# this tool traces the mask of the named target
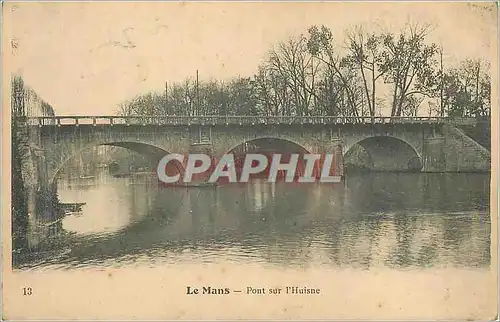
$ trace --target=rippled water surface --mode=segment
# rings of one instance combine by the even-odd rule
[[[446,266],[463,267],[488,267],[490,258],[489,175],[472,174],[385,174],[350,175],[342,185],[268,183],[262,180],[243,185],[232,184],[216,188],[159,188],[146,178],[114,178],[104,174],[96,179],[58,182],[60,198],[65,202],[85,202],[82,213],[66,217],[62,222],[61,243],[50,255],[27,265],[32,268],[68,268],[92,266],[157,265],[164,263],[228,262],[307,267],[313,266],[366,268],[381,267],[405,268]]]

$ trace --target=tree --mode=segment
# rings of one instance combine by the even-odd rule
[[[347,57],[347,61],[355,68],[359,70],[361,75],[370,117],[375,117],[376,97],[376,86],[377,80],[383,76],[388,69],[381,69],[380,66],[383,61],[382,51],[383,37],[374,33],[366,33],[360,25],[347,32],[347,38],[349,54]]]
[[[273,104],[276,100],[276,93],[272,87],[272,83],[270,79],[269,70],[263,65],[258,66],[258,73],[254,77],[254,88],[256,96],[256,105],[257,113],[267,116],[278,115],[279,113],[279,109],[278,104]]]
[[[51,216],[47,218],[52,218],[59,213],[59,200],[57,194],[57,188],[55,185],[48,190],[41,182],[41,177],[38,170],[33,173],[39,177],[29,177],[22,171],[28,167],[36,169],[37,165],[30,157],[29,138],[29,128],[27,124],[26,117],[31,116],[51,116],[55,115],[53,107],[49,104],[41,99],[33,90],[26,85],[22,77],[14,76],[11,79],[11,181],[11,199],[12,243],[14,255],[28,251],[28,245],[29,217],[28,208],[28,191],[34,187],[27,185],[26,178],[32,179],[37,185],[36,190],[34,215],[39,215],[42,210]],[[18,258],[14,256],[14,261]]]
[[[315,82],[319,65],[319,61],[315,60],[308,50],[307,44],[307,40],[302,34],[298,37],[289,38],[286,42],[280,42],[276,48],[270,51],[267,64],[267,68],[279,78],[283,81],[283,90],[287,95],[287,115],[296,115],[300,116],[309,115],[313,111],[316,94],[314,90]]]
[[[342,87],[346,101],[346,116],[358,116],[358,110],[360,106],[358,91],[360,82],[353,76],[349,67],[349,60],[337,53],[333,45],[333,34],[327,27],[323,26],[319,27],[313,26],[308,29],[309,37],[307,40],[307,46],[309,53],[324,63],[324,64],[329,76],[337,78]]]
[[[230,81],[225,88],[227,100],[227,104],[229,105],[229,114],[234,115],[258,115],[257,105],[256,90],[254,81],[250,78],[243,78],[239,77]]]
[[[459,68],[451,68],[446,71],[443,76],[443,104],[448,111],[448,115],[453,116],[468,117],[489,116],[491,107],[491,81],[489,73],[489,64],[477,59],[466,59],[460,63]]]
[[[394,34],[387,31],[383,36],[383,48],[381,54],[381,60],[380,69],[383,73],[385,82],[392,85],[392,101],[391,116],[400,116],[406,113],[403,108],[410,106],[408,102],[414,102],[419,100],[411,99],[412,96],[422,96],[431,97],[435,96],[436,80],[436,67],[437,62],[435,58],[437,51],[437,46],[434,44],[426,44],[425,39],[429,32],[429,26],[420,27],[407,24],[399,34]]]
[[[291,109],[290,110],[291,102],[288,81],[287,77],[267,62],[261,66],[259,76],[257,80],[261,89],[265,88],[267,92],[264,94],[263,99],[268,100],[265,104],[273,107],[271,114],[276,116],[283,115],[290,115]]]
[[[12,247],[14,251],[22,251],[28,247],[28,242],[27,238],[28,230],[28,207],[26,197],[25,185],[23,180],[22,171],[22,159],[26,154],[26,143],[23,139],[23,121],[21,118],[26,116],[26,111],[24,98],[25,96],[25,86],[22,78],[14,76],[11,82],[12,89],[11,96],[11,110],[12,120],[11,124],[12,136],[11,141],[12,165],[11,186],[12,190],[11,195],[11,207],[12,211],[11,215],[12,229]]]

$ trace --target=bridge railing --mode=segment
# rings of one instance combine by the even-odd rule
[[[266,125],[279,124],[392,124],[409,124],[425,123],[429,124],[448,123],[454,123],[453,119],[438,117],[351,117],[329,116],[222,116],[218,115],[198,116],[180,116],[170,115],[168,116],[55,116],[33,117],[28,118],[29,124],[41,126],[50,125],[96,125],[183,125],[255,125],[262,124]],[[468,119],[459,122],[469,122],[472,120]]]

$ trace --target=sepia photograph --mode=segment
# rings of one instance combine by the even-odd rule
[[[3,320],[69,319],[136,320],[219,319],[397,319],[498,320],[497,228],[498,98],[498,3],[494,2],[96,2],[8,2],[2,2],[2,166]]]

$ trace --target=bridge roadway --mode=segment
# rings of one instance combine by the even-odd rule
[[[77,115],[73,116],[54,116],[32,117],[28,118],[29,124],[42,126],[47,125],[78,125],[82,124],[103,125],[113,125],[117,124],[128,125],[136,124],[151,125],[219,125],[223,124],[227,125],[286,124],[299,124],[303,125],[308,124],[441,124],[468,125],[476,123],[476,118],[423,117],[419,116],[389,117],[370,117],[362,116],[358,117],[324,116],[226,116],[222,115],[200,116],[177,116],[173,115],[159,116],[82,116]]]
[[[406,117],[271,116],[89,116],[55,116],[31,117],[27,119],[31,147],[38,152],[39,160],[35,163],[43,164],[47,182],[53,183],[68,160],[86,149],[102,145],[115,146],[129,149],[148,157],[154,163],[168,153],[209,153],[218,158],[225,153],[240,151],[245,151],[247,145],[263,148],[287,148],[287,152],[322,153],[342,153],[346,161],[360,146],[368,157],[368,167],[374,170],[385,171],[462,172],[490,171],[490,153],[455,126],[463,124],[476,124],[476,118]]]

